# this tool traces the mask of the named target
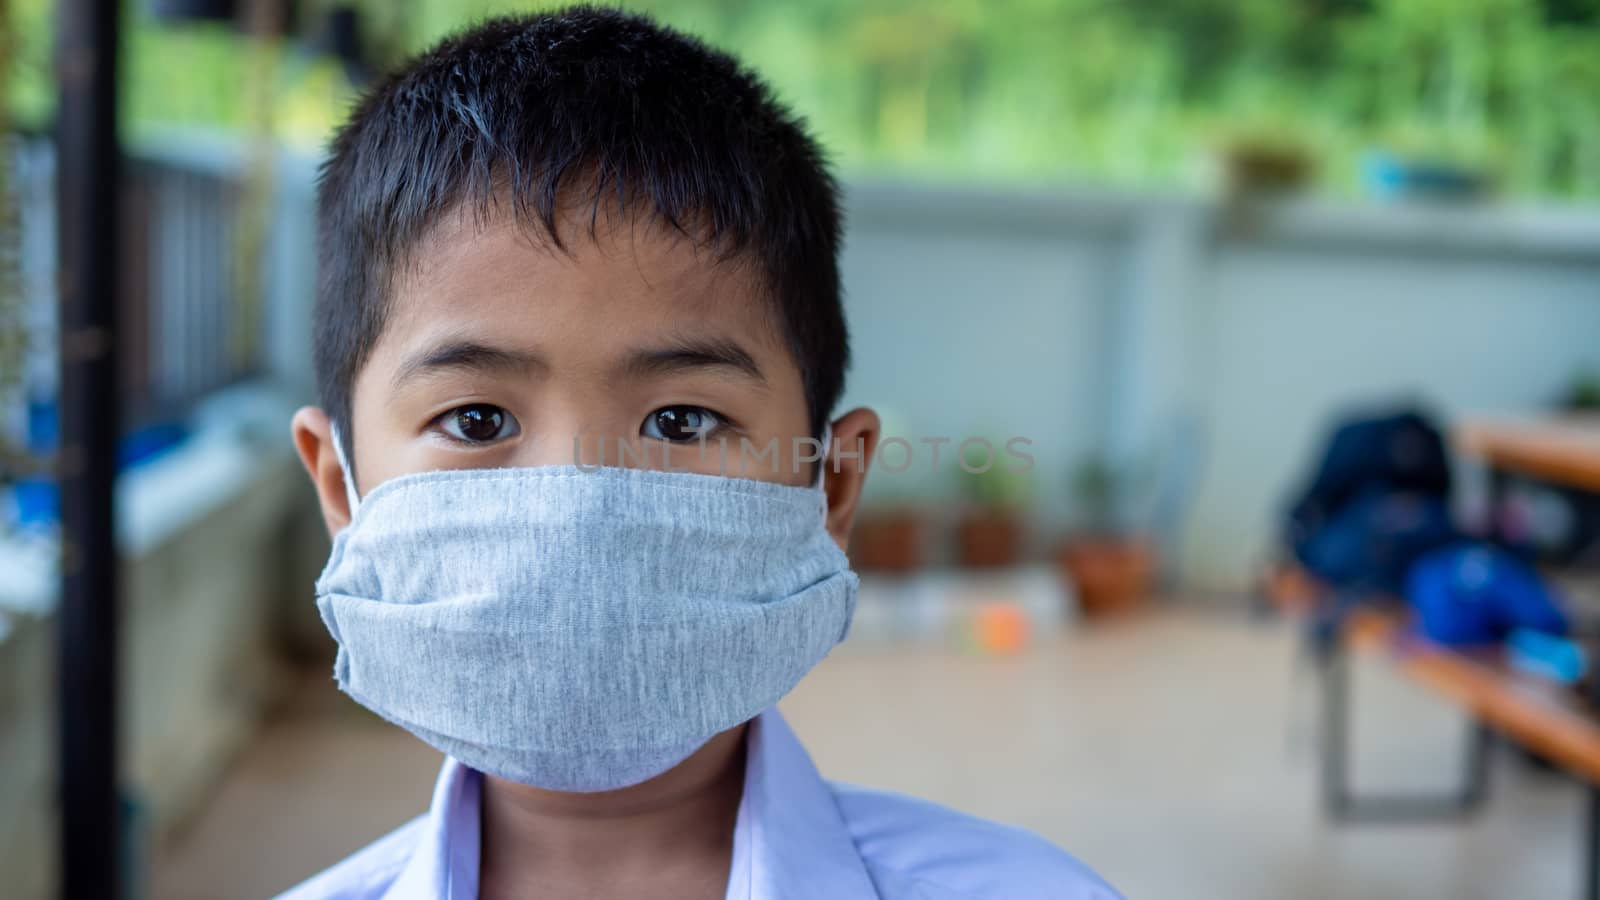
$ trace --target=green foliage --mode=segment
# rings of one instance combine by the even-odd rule
[[[6,71],[3,81],[4,96],[0,96],[0,103],[6,106],[10,125],[40,121],[50,106],[53,91],[50,61],[50,33],[52,5],[46,0],[4,0],[9,33],[4,54],[0,61]]]
[[[1568,388],[1561,406],[1566,410],[1576,412],[1589,412],[1600,411],[1600,369],[1581,371]]]
[[[803,113],[846,171],[951,176],[987,181],[1088,178],[1137,185],[1183,185],[1199,181],[1205,169],[1194,164],[1239,134],[1292,134],[1318,151],[1317,170],[1333,190],[1355,189],[1362,157],[1373,148],[1489,170],[1512,193],[1600,198],[1600,0],[1067,0],[800,0],[780,4],[741,0],[633,0],[627,3],[739,54]],[[134,126],[199,125],[240,129],[245,60],[237,36],[222,28],[157,26],[139,2],[130,4],[128,111]],[[361,0],[376,57],[393,61],[485,16],[557,5],[506,0]],[[288,57],[278,73],[279,122],[298,143],[316,146],[346,111],[351,94],[337,65],[303,55]],[[48,112],[48,0],[14,0],[23,39],[12,94],[24,119]],[[334,0],[308,0],[307,22]]]
[[[956,464],[954,473],[963,494],[970,503],[977,507],[992,510],[1020,510],[1028,506],[1033,496],[1034,484],[1031,469],[1015,470],[1016,462],[1006,457],[1003,452],[997,452],[990,466],[982,471],[970,472]],[[973,453],[967,462],[975,469],[984,464],[977,454]],[[997,450],[1004,446],[1004,442],[990,442]]]
[[[1077,511],[1083,526],[1090,533],[1108,535],[1131,533],[1148,524],[1145,520],[1155,473],[1148,464],[1121,461],[1104,455],[1095,454],[1084,457],[1074,469],[1071,480]]]

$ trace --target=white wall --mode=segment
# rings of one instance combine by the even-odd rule
[[[1206,587],[1237,588],[1270,542],[1272,519],[1317,453],[1330,417],[1343,408],[1413,397],[1446,416],[1470,413],[1516,413],[1548,408],[1580,366],[1600,366],[1600,260],[1538,258],[1512,253],[1489,255],[1405,254],[1330,248],[1257,246],[1225,247],[1215,259],[1201,297],[1209,321],[1203,414],[1207,435],[1202,481],[1184,536],[1183,558],[1186,581]]]
[[[1546,409],[1580,368],[1600,365],[1600,214],[1495,208],[1380,207],[1302,203],[1260,209],[1241,233],[1234,212],[1196,201],[1086,193],[998,193],[856,184],[849,192],[849,239],[843,267],[856,359],[846,400],[886,411],[890,430],[914,435],[1023,434],[1035,439],[1041,531],[1049,533],[1071,518],[1072,496],[1063,478],[1074,463],[1099,447],[1148,458],[1179,445],[1194,477],[1167,479],[1184,501],[1167,525],[1181,583],[1197,589],[1243,590],[1271,545],[1275,515],[1313,456],[1330,419],[1353,404],[1420,399],[1447,415]],[[917,471],[880,480],[877,494],[949,496],[953,476],[912,478]]]
[[[875,497],[952,496],[958,487],[950,456],[961,438],[976,435],[1001,443],[1017,435],[1032,440],[1041,510],[1047,517],[1057,516],[1069,492],[1064,482],[1073,461],[1095,448],[1105,431],[1107,375],[1101,363],[1109,336],[1114,247],[1106,239],[1049,229],[1007,230],[945,217],[937,220],[901,215],[881,193],[876,208],[854,210],[843,266],[855,354],[844,405],[871,405],[885,417],[885,431],[908,439],[919,452],[911,468],[899,474],[880,471],[870,483]],[[950,437],[935,471],[921,438]]]

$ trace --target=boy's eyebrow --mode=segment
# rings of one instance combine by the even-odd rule
[[[694,370],[713,369],[729,370],[765,385],[766,378],[753,356],[732,340],[695,338],[676,341],[669,346],[637,350],[624,363],[623,369],[628,376],[639,378]]]
[[[530,351],[502,348],[470,340],[452,340],[428,348],[410,357],[397,370],[391,384],[396,388],[410,380],[440,370],[466,370],[492,372],[540,373],[548,369],[548,364],[537,354]]]

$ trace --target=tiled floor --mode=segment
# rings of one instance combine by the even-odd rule
[[[1581,794],[1563,778],[1539,774],[1497,747],[1489,806],[1470,824],[1328,826],[1316,811],[1311,677],[1290,678],[1294,647],[1287,629],[1219,613],[1167,612],[1134,621],[1075,629],[1013,658],[979,657],[941,646],[847,642],[784,703],[783,708],[827,776],[912,792],[971,812],[1033,828],[1082,857],[1133,898],[1224,898],[1228,900],[1443,898],[1454,900],[1564,900],[1577,897]],[[152,896],[177,900],[266,896],[341,857],[425,807],[438,754],[339,700],[318,678],[298,712],[265,732],[206,811],[161,855]],[[1358,669],[1357,766],[1363,788],[1447,786],[1460,762],[1462,724],[1452,713],[1374,665]]]

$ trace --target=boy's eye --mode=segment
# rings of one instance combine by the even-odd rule
[[[520,431],[517,421],[511,414],[502,408],[488,404],[473,404],[449,411],[440,419],[440,425],[445,433],[454,439],[468,443],[486,443],[517,435]]]
[[[714,431],[721,423],[718,415],[702,407],[682,405],[661,408],[650,413],[642,423],[641,434],[646,437],[674,442],[690,442],[698,440]]]

